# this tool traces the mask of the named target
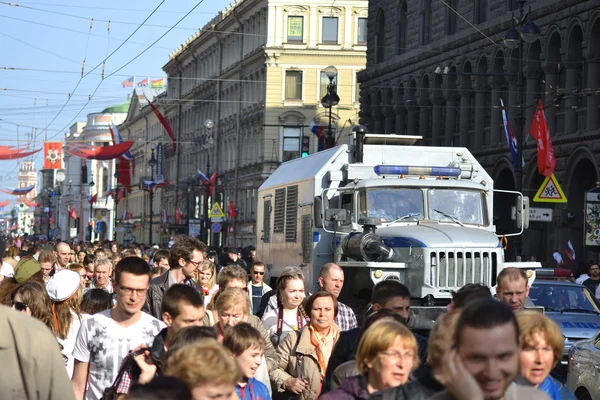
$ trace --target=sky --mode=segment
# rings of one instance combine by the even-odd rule
[[[22,146],[30,142],[36,149],[42,147],[44,140],[62,142],[72,123],[86,120],[86,114],[101,111],[108,106],[123,103],[132,92],[132,88],[123,88],[121,82],[134,75],[137,82],[147,77],[158,79],[166,76],[162,68],[168,61],[171,53],[211,19],[230,4],[230,0],[80,0],[0,0],[0,145]],[[19,160],[2,160],[0,164],[0,187],[16,188]],[[34,157],[37,169],[42,168],[43,150]],[[196,6],[186,18],[177,22]],[[3,196],[0,200],[13,198]],[[164,37],[152,45],[158,39],[166,33]]]

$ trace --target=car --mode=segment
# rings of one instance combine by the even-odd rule
[[[566,377],[570,349],[577,341],[593,338],[600,330],[600,304],[593,294],[587,287],[568,280],[555,280],[535,279],[530,288],[529,296],[536,307],[543,308],[543,312],[559,326],[564,337],[564,348],[561,363],[553,372],[554,376],[563,382]]]
[[[567,376],[566,382],[567,386],[575,395],[580,400],[600,400],[600,332],[589,339],[580,341],[571,346],[568,357]]]

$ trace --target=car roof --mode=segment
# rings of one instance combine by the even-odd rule
[[[566,280],[541,279],[537,279],[533,282],[532,286],[550,286],[548,285],[557,286],[565,286],[580,287],[584,287],[584,285],[578,284],[578,283]]]

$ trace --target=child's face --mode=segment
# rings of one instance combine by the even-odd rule
[[[242,372],[247,379],[253,378],[255,375],[257,370],[261,363],[264,350],[254,346],[245,350],[243,353],[236,357],[238,363]]]

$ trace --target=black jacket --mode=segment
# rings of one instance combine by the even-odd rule
[[[424,370],[421,376],[417,379],[400,386],[377,392],[371,395],[370,400],[426,400],[435,394],[444,390],[445,388],[433,375],[429,366],[425,366]]]
[[[150,349],[151,357],[154,363],[157,367],[156,375],[162,375],[162,363],[165,352],[165,341],[167,333],[168,328],[163,328],[155,338]]]
[[[147,293],[145,303],[142,310],[160,320],[162,320],[162,301],[164,293],[170,286],[169,283],[169,272],[166,273],[151,280],[149,289]],[[200,293],[202,293],[201,286],[191,279],[189,279],[190,285]]]

